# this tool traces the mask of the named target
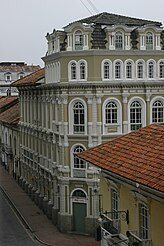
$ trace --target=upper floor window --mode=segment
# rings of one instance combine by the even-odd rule
[[[86,168],[86,162],[83,160],[77,157],[76,154],[77,154],[84,151],[85,150],[82,146],[78,145],[74,147],[73,152],[74,159],[73,160],[74,163],[73,164],[74,168],[79,168],[83,169]]]
[[[104,65],[103,70],[104,74],[103,78],[104,76],[104,79],[109,79],[109,70],[110,66],[109,62],[105,62]]]
[[[154,78],[154,62],[152,61],[151,60],[148,64],[148,78]]]
[[[84,62],[80,62],[80,80],[82,80],[86,79],[86,67]]]
[[[122,33],[118,31],[117,33],[116,31],[115,38],[115,49],[123,49],[123,37]]]
[[[132,79],[132,62],[127,62],[126,65],[126,78],[128,79]]]
[[[139,237],[142,239],[148,239],[149,237],[149,214],[147,206],[143,204],[139,204],[139,235],[140,233]]]
[[[75,34],[75,50],[82,50],[83,48],[83,35],[81,31],[76,31]]]
[[[159,64],[159,78],[164,78],[164,62],[162,60]]]
[[[71,80],[76,80],[77,78],[77,67],[75,62],[74,61],[71,65]]]
[[[119,61],[115,63],[115,79],[121,79],[121,61],[120,63]]]
[[[159,100],[157,100],[153,103],[152,108],[152,122],[158,122],[156,123],[163,122],[164,122],[164,104]]]
[[[144,66],[142,61],[141,61],[137,63],[137,78],[139,79],[143,79],[144,75]]]
[[[24,73],[20,73],[18,76],[19,79],[22,79],[24,77]]]
[[[6,81],[11,81],[11,73],[7,73],[5,76]]]
[[[112,101],[110,102],[106,105],[105,112],[106,125],[107,124],[116,124],[118,121],[118,108],[115,102]]]
[[[150,32],[149,31],[146,35],[146,50],[152,50],[153,48],[153,34]]]
[[[69,81],[73,80],[77,81],[77,80],[81,81],[82,80],[86,80],[87,78],[87,62],[84,60],[79,60],[78,62],[73,60],[69,62],[68,67],[68,73]]]
[[[112,218],[113,220],[117,220],[119,219],[119,216],[118,211],[119,209],[118,205],[119,207],[118,197],[118,193],[115,189],[111,189],[111,204]],[[114,222],[116,229],[118,226],[116,223],[116,221]]]
[[[73,126],[74,133],[80,133],[80,134],[84,133],[85,129],[85,121],[84,106],[81,102],[77,102],[74,104],[73,111],[73,115],[74,119]]]
[[[142,107],[140,102],[139,101],[135,101],[131,103],[130,108],[130,130],[136,130],[142,127]]]

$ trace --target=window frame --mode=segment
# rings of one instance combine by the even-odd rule
[[[139,237],[144,240],[148,240],[149,238],[149,225],[150,221],[149,216],[149,210],[147,205],[141,202],[139,202],[139,208],[138,206],[139,212]]]
[[[74,33],[74,48],[76,51],[81,50],[83,50],[84,44],[84,36],[82,31],[80,30],[76,30]]]
[[[84,107],[83,103],[78,101],[79,102],[76,102],[73,106],[73,134],[84,134],[85,130],[85,116]],[[83,130],[78,130],[78,131],[74,129],[81,129]],[[83,107],[78,107],[81,105]],[[74,107],[77,105],[77,108]],[[77,123],[74,122],[77,121]]]
[[[133,99],[132,97],[130,101],[129,99],[128,106],[128,131],[130,132],[136,130],[141,128],[136,125],[141,125],[139,126],[144,127],[146,124],[146,104],[144,100],[142,98],[138,97],[134,97]],[[134,122],[131,122],[131,113],[132,115],[131,108],[132,110],[131,106],[134,102],[138,102],[140,105],[139,110],[140,108],[140,112],[138,112],[136,110],[134,106],[135,111],[133,113],[136,117],[136,112],[137,114],[139,113],[140,115],[139,119],[138,118],[134,118]],[[135,129],[132,129],[132,125],[137,126],[133,128]],[[139,120],[141,121],[137,122],[137,120]]]
[[[117,80],[121,80],[123,77],[123,62],[120,60],[115,60],[114,63],[114,79]],[[117,72],[117,77],[116,75]]]
[[[111,80],[112,76],[112,64],[111,60],[106,59],[102,61],[101,66],[101,76],[103,81],[107,81]],[[106,68],[106,72],[105,70],[105,64],[108,64],[108,72]],[[105,73],[109,75],[107,77],[105,74]]]
[[[102,107],[102,111],[103,127],[103,134],[106,135],[110,135],[108,134],[112,135],[121,134],[122,132],[122,106],[121,102],[116,98],[113,97],[106,99],[103,104]],[[109,123],[106,121],[106,107],[109,103],[113,103],[112,102],[117,106],[117,122]],[[116,128],[116,131],[112,130],[112,129]],[[111,118],[112,120],[112,117]]]
[[[158,75],[159,79],[164,79],[164,60],[160,60],[158,63]]]
[[[150,103],[150,123],[160,123],[164,122],[164,97],[156,97],[152,99]],[[162,103],[160,104],[163,104],[163,108],[162,106],[163,110],[163,121],[154,121],[153,118],[153,104],[158,101]],[[157,112],[158,114],[160,113],[158,112]]]
[[[118,31],[115,32],[115,50],[123,50],[124,48],[123,41],[124,43],[123,34],[122,32],[118,30]]]
[[[150,31],[148,31],[145,36],[145,44],[146,50],[153,50],[154,48],[154,36],[152,32]]]
[[[83,99],[79,98],[74,98],[69,104],[69,134],[72,135],[86,135],[87,133],[87,107],[86,103]],[[84,107],[84,131],[80,133],[81,132],[74,132],[74,105],[77,103],[81,103]]]

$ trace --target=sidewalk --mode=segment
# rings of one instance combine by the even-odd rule
[[[32,236],[38,240],[46,245],[55,246],[99,246],[101,242],[97,242],[94,238],[87,236],[78,235],[72,234],[65,234],[58,231],[58,230],[47,217],[39,208],[19,186],[12,176],[10,176],[8,172],[4,169],[4,167],[0,165],[0,186],[7,196],[15,208],[21,216],[23,221],[26,226],[31,232]]]

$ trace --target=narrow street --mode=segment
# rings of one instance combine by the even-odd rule
[[[37,242],[32,240],[32,239],[18,219],[14,212],[10,206],[8,202],[5,198],[1,191],[0,192],[0,238],[0,245],[3,246],[28,246],[37,246],[42,245]]]

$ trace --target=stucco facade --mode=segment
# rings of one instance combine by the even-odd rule
[[[75,22],[68,25],[61,31],[55,30],[46,36],[48,43],[47,53],[43,60],[45,64],[45,77],[33,84],[29,84],[13,83],[19,89],[20,103],[20,152],[21,174],[20,185],[30,193],[35,201],[62,231],[73,231],[84,233],[93,234],[96,219],[99,213],[99,173],[98,169],[85,162],[80,161],[75,155],[77,153],[133,130],[143,127],[152,122],[164,122],[164,89],[163,30],[160,23],[156,22],[122,17],[123,20],[120,25],[120,16],[115,16],[113,23],[112,15],[103,13],[96,16]],[[78,219],[80,215],[79,211],[83,211],[80,219]]]

